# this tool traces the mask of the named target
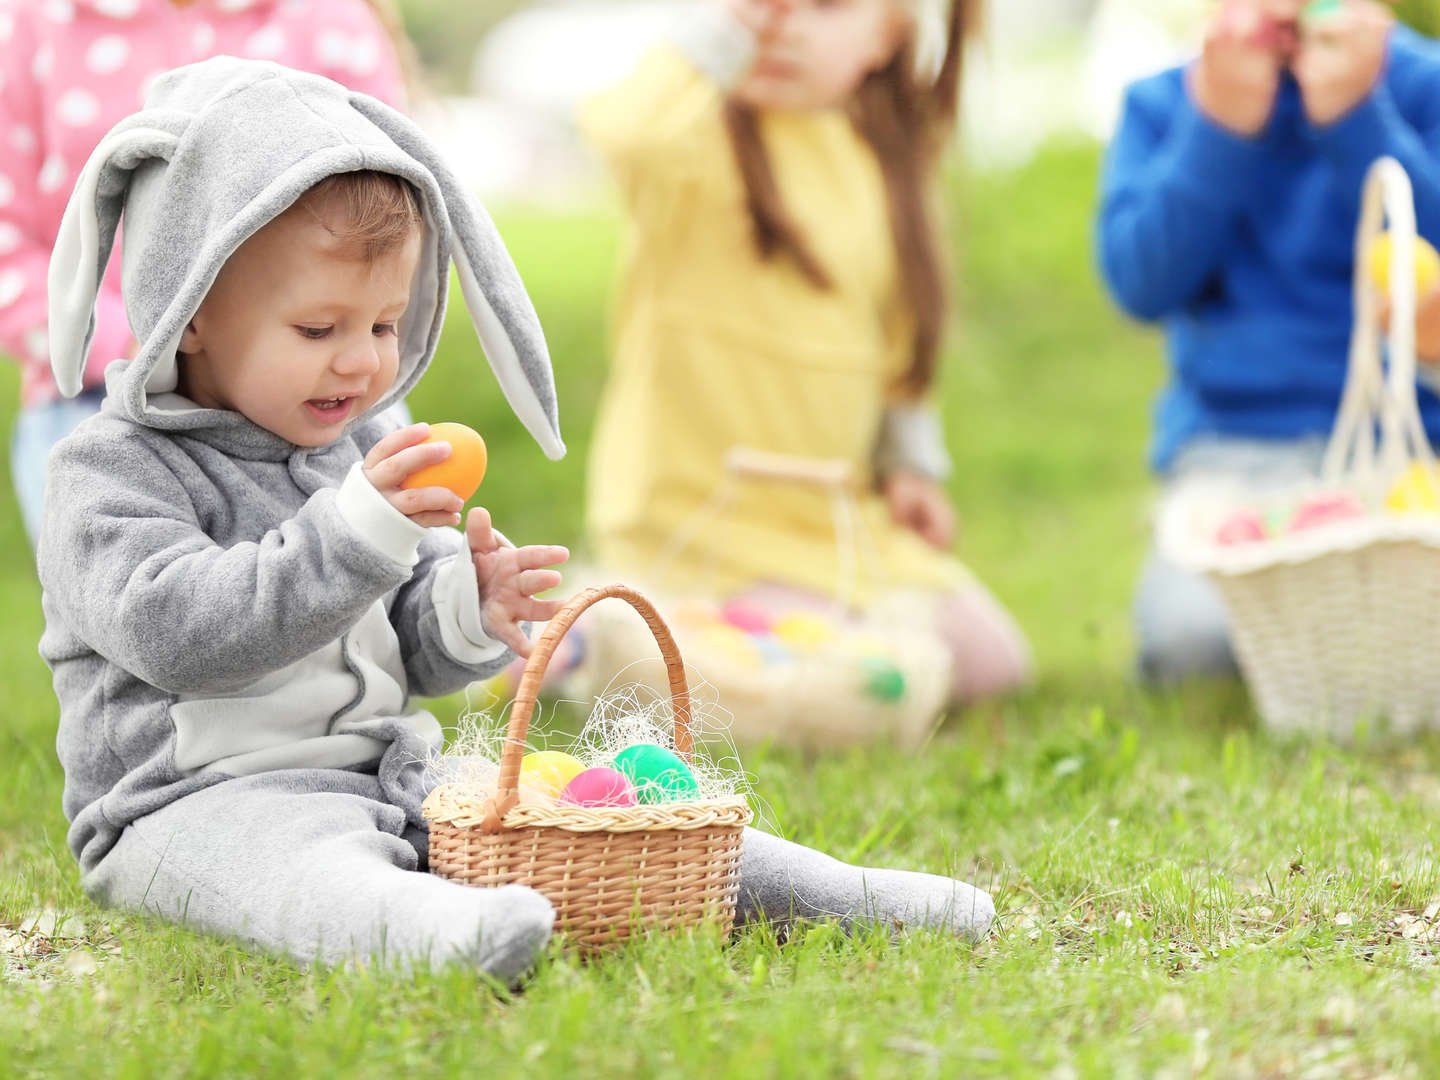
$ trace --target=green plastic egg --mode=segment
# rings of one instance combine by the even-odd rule
[[[1334,17],[1343,13],[1345,5],[1341,0],[1312,0],[1302,11],[1302,19],[1309,21],[1316,21]]]
[[[683,760],[671,750],[655,744],[635,744],[616,753],[613,763],[615,769],[627,777],[635,787],[640,804],[653,804],[699,798],[699,786],[693,773]]]
[[[906,681],[903,673],[893,664],[886,660],[870,659],[865,664],[867,677],[864,690],[872,698],[888,704],[898,703],[904,698],[906,691]]]

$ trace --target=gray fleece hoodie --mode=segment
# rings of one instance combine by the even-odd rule
[[[52,362],[62,391],[77,393],[94,325],[94,302],[121,217],[127,232],[121,281],[140,353],[108,368],[105,408],[55,448],[50,460],[39,563],[46,627],[39,649],[52,670],[61,713],[58,741],[72,849],[87,871],[101,861],[128,822],[230,777],[294,767],[377,771],[388,794],[419,821],[423,760],[442,738],[436,718],[407,704],[411,696],[449,693],[500,668],[511,656],[481,628],[475,575],[460,531],[419,528],[389,505],[359,471],[364,453],[395,425],[382,414],[416,383],[431,359],[442,325],[452,257],[487,358],[511,407],[550,457],[563,455],[552,374],[539,322],[497,233],[417,129],[397,112],[325,79],[267,64],[224,57],[175,70],[157,80],[144,111],[119,123],[96,150],[71,195],[50,272]],[[392,391],[328,447],[299,448],[233,412],[201,408],[175,393],[179,339],[225,261],[250,236],[328,175],[360,169],[385,171],[407,179],[420,193],[427,235],[409,307],[400,325],[400,370]]]

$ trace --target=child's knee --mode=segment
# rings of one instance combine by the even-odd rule
[[[952,595],[942,605],[938,618],[938,630],[952,657],[952,701],[959,703],[971,702],[1019,688],[1030,679],[1033,668],[1032,654],[1027,639],[1011,615],[982,587],[976,586]]]
[[[1170,683],[1192,677],[1229,676],[1237,671],[1231,644],[1228,612],[1218,591],[1204,578],[1187,573],[1157,557],[1152,557],[1142,576],[1135,607],[1136,628],[1139,641],[1137,664],[1139,677],[1150,683]]]
[[[1197,620],[1185,623],[1174,622],[1142,637],[1137,663],[1139,676],[1143,681],[1156,684],[1169,684],[1197,677],[1223,677],[1235,675],[1237,668],[1227,626],[1223,621]]]

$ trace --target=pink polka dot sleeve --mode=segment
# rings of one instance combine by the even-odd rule
[[[18,360],[28,361],[45,352],[46,298],[45,282],[51,246],[34,229],[38,214],[37,178],[41,168],[40,135],[40,102],[29,72],[32,48],[22,20],[17,20],[8,5],[0,4],[0,350]]]
[[[47,156],[45,142],[48,116],[34,72],[50,67],[52,51],[33,40],[33,22],[17,11],[17,4],[0,1],[0,351],[21,364],[23,378],[22,399],[29,403],[56,395],[49,370],[46,327],[48,319],[47,275],[56,224],[56,193],[68,190],[73,176],[60,168],[60,158]],[[97,302],[97,323],[85,379],[86,385],[102,384],[104,366],[129,352],[132,337],[118,286],[118,275],[112,275],[103,286]],[[94,98],[78,88],[54,103],[59,122],[93,123]]]
[[[301,54],[290,61],[301,67],[332,79],[351,89],[370,95],[402,111],[407,105],[405,84],[398,51],[373,9],[362,0],[314,0],[303,34]]]

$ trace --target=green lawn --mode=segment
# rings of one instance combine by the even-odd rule
[[[955,717],[920,755],[874,749],[814,758],[757,749],[745,761],[787,833],[851,859],[956,872],[994,890],[1003,916],[994,938],[975,948],[929,937],[843,939],[821,926],[781,947],[758,931],[723,949],[712,941],[646,943],[588,968],[552,955],[521,996],[499,997],[460,971],[403,979],[365,971],[305,972],[215,941],[100,911],[83,900],[65,843],[48,676],[35,654],[39,599],[13,510],[0,515],[0,664],[10,709],[0,734],[0,996],[0,1074],[29,1076],[388,1075],[649,1076],[1424,1077],[1440,1069],[1440,983],[1435,962],[1440,885],[1431,815],[1440,811],[1440,744],[1338,746],[1276,739],[1258,729],[1242,690],[1224,685],[1150,696],[1129,684],[1129,589],[1146,541],[1147,478],[1142,465],[1149,399],[1160,375],[1156,340],[1113,315],[1092,276],[1089,232],[1096,154],[1086,148],[1055,150],[1022,172],[962,184],[955,233],[965,271],[964,325],[944,381],[957,473],[952,490],[965,516],[964,556],[1016,611],[1034,638],[1042,678],[1023,699]],[[603,314],[617,230],[605,211],[503,214],[502,226],[534,294],[555,353],[571,459],[549,466],[507,414],[460,320],[415,404],[420,416],[466,419],[486,432],[494,464],[486,486],[497,521],[516,539],[577,541],[588,421],[603,371]]]

